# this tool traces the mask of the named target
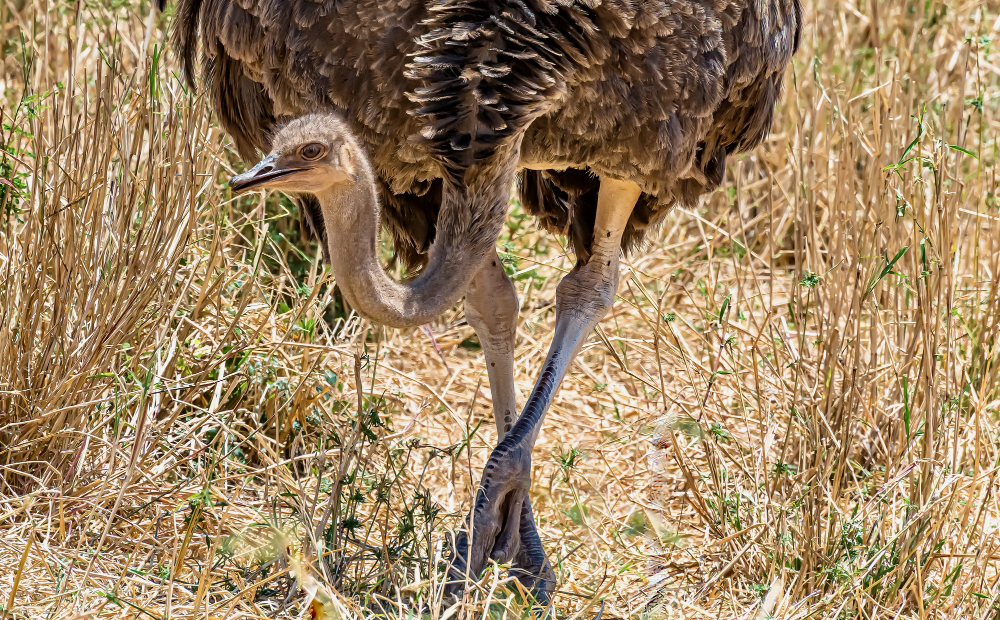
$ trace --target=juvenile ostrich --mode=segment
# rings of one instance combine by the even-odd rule
[[[513,573],[544,602],[556,584],[536,531],[529,498],[531,451],[547,409],[576,352],[614,301],[620,252],[635,247],[677,202],[690,204],[722,182],[727,155],[756,146],[766,134],[787,63],[798,44],[801,14],[798,0],[179,0],[175,32],[190,77],[199,37],[203,47],[203,77],[221,122],[246,160],[270,152],[255,168],[233,179],[234,189],[265,185],[298,193],[308,225],[325,243],[339,287],[355,309],[378,322],[399,327],[425,324],[465,294],[467,317],[484,346],[500,442],[488,460],[470,517],[472,529],[458,538],[453,560],[451,589],[466,575],[477,576],[489,560],[513,561]],[[557,288],[555,334],[539,378],[517,417],[512,363],[518,300],[493,248],[506,214],[515,175],[522,204],[550,230],[569,235],[578,263]],[[372,245],[380,225],[392,232],[397,257],[420,276],[401,284],[386,277]],[[327,114],[298,119],[276,134],[283,122],[314,112]]]

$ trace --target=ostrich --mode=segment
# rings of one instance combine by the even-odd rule
[[[575,354],[615,299],[620,253],[634,249],[676,203],[690,204],[722,183],[727,156],[756,146],[767,133],[785,68],[798,44],[801,19],[799,0],[178,0],[175,35],[190,82],[200,39],[204,80],[219,120],[247,161],[269,152],[253,169],[232,179],[232,188],[274,187],[296,194],[309,229],[322,240],[342,292],[358,312],[389,327],[424,325],[465,295],[466,317],[483,344],[500,442],[489,457],[466,526],[456,541],[448,586],[456,594],[466,576],[477,577],[489,560],[512,561],[512,573],[544,603],[555,588],[555,576],[536,531],[529,498],[531,451],[547,410]],[[568,235],[578,263],[556,288],[556,331],[539,376],[520,414],[516,415],[513,352],[519,301],[494,249],[515,180],[522,203],[548,230]],[[391,232],[397,259],[418,276],[401,283],[386,276],[373,246],[380,225]]]

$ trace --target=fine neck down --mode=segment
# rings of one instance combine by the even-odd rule
[[[426,324],[452,306],[465,291],[481,263],[493,250],[505,215],[513,171],[493,178],[496,186],[506,186],[506,192],[467,190],[473,199],[468,202],[464,188],[448,188],[444,191],[435,240],[429,251],[429,261],[423,272],[414,280],[401,284],[387,275],[379,260],[380,207],[372,170],[366,162],[358,167],[356,180],[335,185],[316,196],[321,205],[327,234],[329,254],[336,280],[347,300],[360,314],[376,322],[393,327],[412,327]],[[472,217],[477,201],[491,202],[483,212],[485,217]]]

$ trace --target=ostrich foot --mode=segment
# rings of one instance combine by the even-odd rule
[[[520,555],[522,524],[524,519],[532,520],[528,496],[531,463],[530,448],[504,439],[495,449],[488,460],[476,496],[476,500],[465,527],[458,535],[445,592],[458,596],[463,591],[466,581],[477,580],[489,560],[504,563],[524,558],[527,564],[524,568],[533,569],[535,554]],[[540,553],[541,547],[532,523],[529,532],[529,547],[536,546]],[[536,580],[533,573],[525,573],[525,579]],[[524,513],[527,506],[527,518]]]
[[[520,537],[520,546],[515,556],[513,564],[510,570],[510,575],[516,578],[535,598],[535,602],[541,605],[547,605],[550,601],[556,586],[556,576],[551,564],[544,551],[534,520],[530,501],[526,499],[522,506],[519,531]]]

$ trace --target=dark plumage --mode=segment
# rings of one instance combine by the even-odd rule
[[[176,38],[188,75],[192,77],[198,39],[203,43],[202,75],[220,121],[246,160],[269,148],[271,135],[283,119],[327,108],[340,112],[366,146],[378,173],[384,224],[392,234],[399,259],[410,268],[421,264],[436,232],[444,178],[460,183],[470,167],[520,145],[521,170],[518,186],[522,203],[550,230],[569,234],[577,253],[586,259],[597,197],[597,175],[636,181],[643,192],[622,238],[623,247],[635,247],[676,202],[690,203],[722,182],[727,154],[752,148],[766,136],[785,67],[798,43],[802,12],[796,0],[178,0]],[[322,231],[317,207],[304,200],[303,211],[314,231]]]

